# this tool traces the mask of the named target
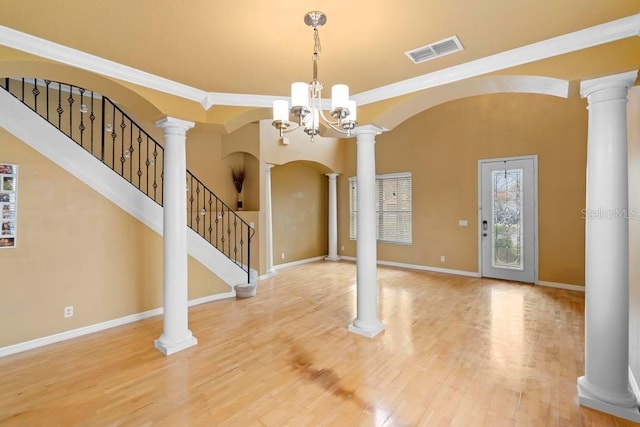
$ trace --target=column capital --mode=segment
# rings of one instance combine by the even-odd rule
[[[166,135],[167,134],[186,135],[187,131],[195,126],[194,122],[184,120],[168,116],[156,121],[156,126],[164,129]]]
[[[387,130],[377,126],[369,124],[366,125],[358,126],[353,130],[353,134],[357,137],[361,136],[362,135],[378,135]]]
[[[582,81],[580,85],[580,91],[581,97],[585,98],[596,92],[607,89],[618,88],[623,88],[627,89],[634,85],[638,75],[638,70],[633,71]]]
[[[341,174],[337,173],[328,173],[324,174],[330,179],[328,180],[334,180]]]
[[[271,169],[275,166],[274,164],[266,163],[265,162],[265,166],[267,174],[270,174]]]

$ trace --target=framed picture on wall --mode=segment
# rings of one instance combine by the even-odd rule
[[[17,179],[18,165],[12,164],[0,163],[0,249],[5,248],[15,248],[17,241]]]

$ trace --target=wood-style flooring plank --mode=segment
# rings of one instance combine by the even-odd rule
[[[415,426],[604,426],[627,427],[635,424],[576,404],[576,378],[584,373],[584,293],[501,281],[382,267],[378,268],[379,316],[387,329],[372,340],[347,332],[347,326],[355,316],[355,264],[348,262],[317,262],[279,271],[274,277],[261,281],[255,298],[218,301],[190,308],[190,327],[199,345],[166,358],[153,348],[153,340],[161,334],[162,318],[157,317],[0,359],[0,426]]]

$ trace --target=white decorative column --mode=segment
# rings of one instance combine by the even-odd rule
[[[375,223],[376,207],[375,147],[375,138],[382,130],[374,126],[369,125],[357,127],[354,132],[357,138],[357,243],[357,317],[348,327],[349,331],[371,338],[384,330],[384,326],[377,316],[377,244]]]
[[[329,173],[325,175],[328,177],[329,187],[328,214],[328,256],[324,259],[331,261],[337,261],[341,259],[338,255],[337,246],[337,179],[338,173]]]
[[[638,76],[636,71],[581,82],[581,95],[588,99],[588,133],[586,231],[585,375],[578,379],[578,395],[580,404],[624,418],[640,421],[637,399],[630,390],[628,377],[629,325],[628,191],[626,114],[627,92]]]
[[[188,328],[188,301],[187,244],[186,229],[187,225],[185,181],[186,177],[186,131],[193,127],[195,123],[169,117],[156,121],[157,126],[163,128],[164,132],[163,205],[164,278],[163,283],[163,333],[155,342],[155,347],[167,356],[197,344],[197,340]]]
[[[275,166],[272,164],[266,164],[265,183],[265,217],[266,239],[266,264],[267,274],[275,274],[276,272],[274,268],[273,257],[273,242],[272,219],[272,208],[271,185],[271,169]]]

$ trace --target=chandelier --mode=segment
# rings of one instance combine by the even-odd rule
[[[304,20],[305,24],[313,28],[314,36],[314,46],[312,59],[313,65],[313,78],[310,83],[294,82],[291,86],[291,108],[286,100],[276,100],[273,104],[273,125],[279,132],[281,139],[284,132],[290,132],[304,125],[304,132],[310,136],[312,141],[320,130],[320,118],[332,129],[349,136],[357,124],[356,117],[356,102],[349,99],[349,89],[347,85],[337,84],[332,87],[331,109],[329,113],[335,121],[328,120],[322,108],[322,84],[317,78],[319,57],[321,52],[321,47],[318,29],[328,21],[324,12],[312,11],[305,15]],[[294,117],[293,128],[290,116]]]

